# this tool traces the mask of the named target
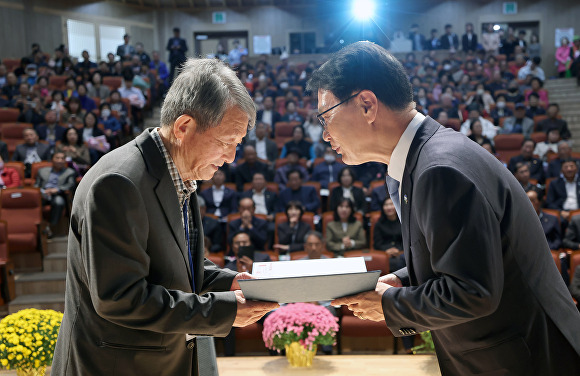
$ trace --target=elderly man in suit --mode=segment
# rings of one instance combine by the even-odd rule
[[[263,122],[257,122],[255,129],[256,140],[249,140],[247,144],[252,146],[255,148],[258,158],[263,160],[267,160],[271,165],[272,169],[279,155],[277,145],[272,139],[268,138],[268,125]]]
[[[267,164],[264,163],[259,160],[257,155],[256,150],[253,145],[247,145],[243,147],[244,155],[244,162],[238,165],[235,170],[235,179],[238,192],[242,192],[245,183],[251,183],[254,173],[261,173],[266,176],[270,176],[270,171]]]
[[[56,152],[52,158],[52,167],[47,167],[39,169],[37,174],[35,186],[41,189],[43,203],[51,205],[50,218],[50,226],[55,227],[61,218],[67,203],[65,193],[73,189],[75,185],[76,172],[72,169],[67,167],[65,156],[64,152]],[[47,230],[48,237],[52,237],[52,229],[47,226]]]
[[[51,147],[47,144],[37,142],[39,139],[37,132],[31,128],[26,128],[23,132],[24,143],[16,146],[15,152],[12,157],[13,161],[23,162],[25,165],[25,176],[29,178],[32,163],[43,161],[47,161],[51,159]]]
[[[558,218],[541,210],[543,195],[541,190],[535,186],[526,189],[526,193],[540,220],[541,225],[550,249],[553,250],[559,250],[562,246],[562,236],[560,223]]]
[[[233,190],[225,186],[225,173],[222,169],[218,169],[215,173],[211,180],[212,180],[213,186],[201,192],[201,196],[205,199],[207,207],[207,212],[218,216],[223,223],[226,219],[228,214],[237,212],[237,193]]]
[[[558,157],[554,159],[548,163],[548,167],[546,175],[546,178],[559,177],[561,173],[561,166],[563,161],[572,158],[572,149],[568,141],[559,141],[557,151]]]
[[[528,139],[523,141],[520,155],[515,156],[511,158],[509,162],[507,167],[513,173],[516,169],[516,165],[520,162],[524,162],[529,164],[530,178],[535,179],[541,183],[544,181],[544,173],[543,164],[541,160],[533,156],[533,152],[536,144],[534,140]]]
[[[228,223],[228,232],[229,236],[228,241],[230,241],[235,233],[239,231],[243,231],[249,234],[253,244],[259,250],[264,250],[266,243],[268,234],[267,231],[268,224],[266,220],[259,218],[254,215],[255,209],[255,204],[251,198],[246,197],[239,200],[239,208],[240,218],[239,218]]]
[[[287,204],[291,201],[298,201],[302,203],[307,211],[312,212],[317,212],[321,205],[320,200],[315,188],[311,186],[302,186],[303,176],[301,170],[290,170],[287,174],[288,183],[286,188],[280,192],[277,212],[283,212]]]
[[[547,208],[560,210],[563,219],[568,220],[570,215],[570,211],[580,209],[580,182],[578,179],[578,168],[576,160],[572,159],[568,159],[564,161],[563,160],[561,169],[562,175],[550,183],[547,196],[546,203]]]
[[[240,194],[242,198],[251,198],[255,205],[255,213],[267,215],[269,221],[273,221],[276,209],[276,205],[278,198],[277,194],[267,189],[267,183],[264,173],[256,172],[252,178],[252,188]]]
[[[346,304],[358,317],[384,322],[396,337],[431,330],[442,375],[502,374],[517,375],[578,375],[580,371],[580,316],[554,264],[538,218],[521,186],[496,158],[460,133],[446,128],[415,110],[410,83],[400,62],[381,47],[368,42],[358,42],[342,48],[314,73],[307,88],[318,94],[319,117],[325,128],[324,137],[340,154],[348,165],[378,160],[389,165],[388,189],[402,223],[403,246],[407,267],[380,278],[375,290],[335,300],[332,304]]]
[[[188,60],[168,92],[161,110],[161,127],[146,130],[134,140],[104,156],[84,177],[75,194],[68,243],[68,261],[65,312],[56,347],[52,369],[54,375],[198,375],[196,335],[226,336],[233,326],[244,326],[256,321],[278,304],[245,301],[237,280],[252,276],[220,269],[204,258],[203,231],[197,200],[196,180],[208,180],[219,166],[233,161],[236,147],[255,121],[255,107],[246,90],[231,69],[215,59]]]

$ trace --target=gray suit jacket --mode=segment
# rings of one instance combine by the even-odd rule
[[[529,139],[532,132],[534,128],[534,121],[528,117],[524,117],[522,124],[523,134],[526,139]],[[516,121],[515,115],[505,119],[501,133],[511,133],[515,125]]]
[[[580,369],[580,315],[554,263],[538,217],[520,185],[508,170],[493,156],[461,134],[441,126],[431,118],[427,118],[417,131],[408,153],[401,189],[401,216],[404,252],[407,267],[395,272],[407,287],[388,289],[383,296],[383,308],[387,325],[396,336],[431,330],[443,375],[577,375]]]
[[[178,197],[165,162],[149,131],[144,132],[133,141],[105,155],[84,177],[78,188],[74,199],[69,233],[65,312],[56,347],[52,375],[197,375],[195,354],[186,343],[186,334],[226,336],[230,331],[236,315],[236,300],[233,292],[228,292],[236,273],[220,269],[203,257],[203,232],[196,194],[191,197],[191,210],[197,233],[197,243],[192,245],[196,292],[192,293],[188,254]]]
[[[58,189],[62,192],[73,189],[75,185],[76,181],[75,182],[76,172],[70,168],[66,168],[60,176],[58,180]],[[50,167],[46,167],[38,170],[37,175],[35,186],[39,188],[44,188],[49,179],[52,168]]]

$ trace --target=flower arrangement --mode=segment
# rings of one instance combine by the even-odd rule
[[[412,348],[413,354],[433,354],[435,353],[435,349],[432,337],[430,331],[427,331],[420,333],[422,339],[424,343],[419,345]]]
[[[269,315],[264,322],[263,339],[266,345],[269,349],[281,351],[295,342],[299,343],[305,350],[312,350],[318,345],[335,345],[335,336],[339,328],[336,317],[331,314],[327,309],[322,306],[306,303],[295,303],[283,306]]]
[[[63,315],[62,313],[51,310],[26,309],[7,316],[0,321],[0,362],[3,368],[21,370],[25,371],[44,368],[52,363],[55,346]]]

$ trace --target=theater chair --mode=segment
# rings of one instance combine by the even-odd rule
[[[8,246],[7,229],[7,222],[2,220],[0,223],[0,306],[15,298],[14,271],[13,265],[9,260]]]
[[[19,110],[15,108],[0,108],[0,123],[10,123],[17,122],[17,120],[20,114]]]
[[[2,190],[0,198],[1,209],[0,212],[0,219],[8,222],[8,245],[13,258],[18,255],[18,260],[22,262],[21,266],[17,264],[17,260],[13,260],[18,268],[30,264],[26,262],[26,259],[39,261],[44,254],[44,248],[41,234],[42,222],[42,203],[40,190],[37,188],[10,188]],[[34,255],[29,257],[25,255]]]
[[[499,159],[504,162],[508,163],[511,157],[521,154],[521,149],[524,138],[523,134],[499,134],[494,139],[496,152]]]
[[[66,80],[70,77],[64,75],[58,76],[54,75],[56,76],[50,76],[49,79],[49,86],[52,90],[56,90],[63,91],[66,89]]]
[[[7,145],[8,151],[11,157],[15,150],[17,145],[24,142],[23,135],[24,129],[31,128],[33,127],[32,124],[26,123],[1,123],[1,129],[2,139]]]
[[[32,163],[31,168],[31,177],[29,178],[25,178],[24,181],[24,186],[32,187],[36,183],[36,179],[38,174],[38,171],[42,168],[48,167],[52,167],[52,162],[48,161],[42,161],[38,162]]]
[[[106,76],[102,78],[102,84],[108,86],[112,92],[113,89],[114,90],[118,90],[122,85],[122,79],[121,77],[111,76]]]
[[[208,261],[209,260],[218,266],[218,267],[223,268],[225,263],[224,257],[224,253],[222,252],[219,252],[215,253],[210,253],[207,257]]]

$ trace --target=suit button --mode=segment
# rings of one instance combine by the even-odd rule
[[[399,329],[399,334],[404,335],[405,335],[405,333],[403,329]]]
[[[193,350],[195,347],[195,343],[192,339],[192,341],[190,341],[187,343],[187,347],[189,350]]]

